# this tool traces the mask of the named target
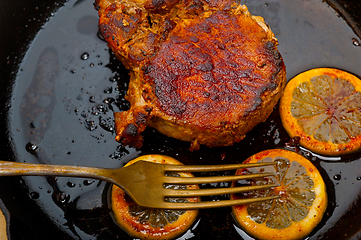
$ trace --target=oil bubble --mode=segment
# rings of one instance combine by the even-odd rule
[[[85,126],[87,130],[91,131],[95,131],[93,130],[97,129],[97,126],[94,121],[90,120],[86,120],[85,122]]]
[[[29,141],[26,145],[26,151],[34,155],[36,154],[36,150],[38,149],[38,146],[34,144],[33,144],[30,142]]]
[[[109,87],[105,89],[104,90],[103,92],[107,94],[111,94],[113,92],[113,88],[111,87]]]
[[[105,41],[105,40],[102,34],[98,31],[97,35],[100,40]]]
[[[114,130],[114,119],[112,118],[106,118],[100,117],[99,125],[105,130],[109,132],[113,132]]]
[[[29,194],[32,199],[38,199],[40,197],[39,193],[35,192],[32,192]]]
[[[81,56],[82,61],[83,60],[87,60],[89,57],[89,53],[83,53]]]
[[[88,186],[94,183],[96,181],[92,179],[89,180],[84,180],[83,183],[85,186]]]
[[[355,39],[357,38],[352,38],[352,42],[354,46],[360,46],[361,45],[359,41],[360,40]]]
[[[333,176],[333,179],[337,181],[341,180],[341,174],[337,174]]]
[[[89,102],[94,103],[96,102],[96,98],[94,96],[90,96],[89,98]]]
[[[83,118],[87,118],[88,116],[89,115],[85,112],[82,112],[81,115]]]
[[[62,192],[53,192],[53,196],[52,194],[53,199],[56,204],[65,204],[69,202],[70,198],[70,196]]]

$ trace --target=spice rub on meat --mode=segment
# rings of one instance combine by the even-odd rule
[[[100,16],[99,25],[101,33],[116,56],[130,71],[130,82],[126,98],[131,104],[130,110],[115,113],[116,140],[126,145],[141,147],[143,139],[141,133],[149,126],[168,136],[191,142],[190,150],[197,150],[201,144],[213,147],[231,145],[242,140],[249,131],[259,123],[265,121],[282,95],[286,80],[286,69],[277,47],[278,43],[273,33],[261,17],[251,15],[246,7],[237,1],[219,0],[96,0],[95,6]]]

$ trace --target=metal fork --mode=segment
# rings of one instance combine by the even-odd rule
[[[0,176],[13,176],[18,175],[35,176],[48,176],[52,175],[61,176],[80,177],[97,179],[106,181],[121,187],[138,205],[151,208],[174,209],[191,209],[212,208],[246,204],[278,198],[277,196],[245,199],[197,202],[186,202],[178,203],[164,201],[167,197],[196,197],[229,194],[276,187],[275,184],[208,189],[192,189],[184,190],[166,189],[163,185],[168,184],[186,185],[236,181],[238,180],[259,178],[274,175],[270,173],[226,176],[200,177],[170,177],[165,174],[169,172],[209,172],[233,170],[243,168],[262,167],[276,164],[272,162],[268,163],[236,164],[222,165],[192,165],[194,166],[161,164],[145,161],[139,161],[124,168],[118,168],[117,169],[76,166],[38,164],[22,163],[5,161],[0,161]]]

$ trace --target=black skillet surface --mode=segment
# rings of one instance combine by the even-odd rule
[[[187,164],[203,164],[240,162],[256,152],[271,148],[286,148],[296,150],[315,163],[325,178],[330,200],[327,212],[319,227],[310,235],[309,239],[359,239],[361,208],[359,197],[361,190],[361,162],[360,153],[340,158],[329,158],[317,155],[296,146],[281,127],[277,107],[269,119],[252,130],[242,142],[231,147],[211,149],[203,147],[197,152],[188,152],[189,143],[181,142],[164,136],[151,129],[145,130],[145,145],[141,149],[125,148],[114,141],[113,112],[127,109],[128,105],[123,98],[127,88],[128,75],[126,70],[116,61],[104,42],[97,36],[97,13],[93,8],[91,0],[49,1],[19,1],[1,0],[0,5],[0,31],[0,85],[2,92],[0,96],[1,159],[23,162],[82,165],[86,166],[115,167],[122,166],[131,159],[143,154],[158,153],[174,157]],[[107,183],[87,179],[32,177],[1,177],[0,182],[0,197],[10,212],[10,239],[131,239],[114,224],[107,206]],[[333,67],[345,70],[361,76],[361,49],[360,45],[361,29],[361,1],[286,0],[243,0],[253,14],[263,16],[279,40],[279,49],[285,61],[288,79],[303,71],[317,67]],[[228,208],[201,210],[198,223],[181,239],[197,239],[201,237],[213,239],[252,239],[236,226]]]

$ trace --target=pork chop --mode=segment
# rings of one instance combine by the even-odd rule
[[[248,132],[261,122],[266,120],[282,95],[286,80],[286,69],[282,58],[277,48],[278,42],[271,30],[261,17],[251,15],[246,6],[236,1],[220,0],[96,0],[95,6],[99,14],[99,27],[101,33],[116,56],[130,72],[130,82],[126,98],[131,106],[129,110],[115,113],[116,140],[126,145],[141,147],[143,140],[142,133],[148,125],[168,136],[191,142],[190,150],[197,150],[201,144],[211,147],[232,145],[242,140]]]

